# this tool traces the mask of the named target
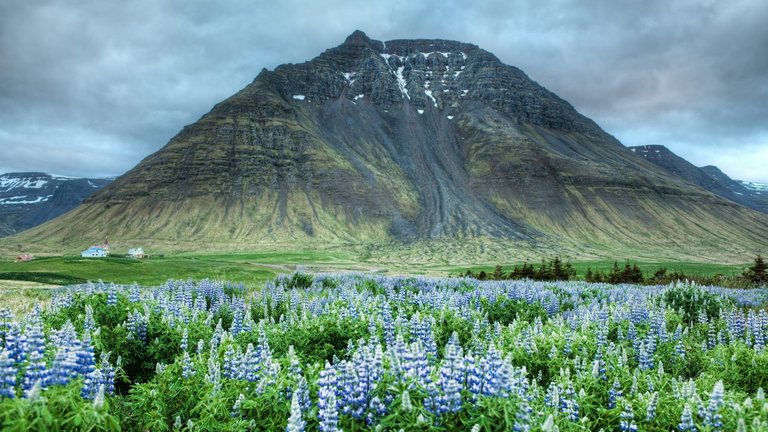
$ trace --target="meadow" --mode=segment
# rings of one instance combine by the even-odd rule
[[[172,254],[141,260],[119,257],[97,258],[82,258],[78,256],[56,256],[40,257],[28,262],[16,262],[8,258],[0,261],[0,280],[15,280],[35,282],[51,285],[67,285],[101,280],[108,283],[153,285],[160,284],[169,279],[197,280],[210,279],[241,282],[249,286],[260,286],[277,275],[298,270],[308,270],[320,272],[357,271],[374,271],[394,275],[458,276],[468,270],[478,273],[482,271],[492,273],[496,264],[462,266],[439,264],[411,264],[404,262],[383,264],[375,261],[367,261],[354,253],[347,253],[335,251],[270,251],[258,253],[204,254]],[[730,275],[740,274],[749,264],[723,264],[700,262],[663,261],[637,261],[644,272],[650,275],[658,268],[665,266],[668,270],[697,276]],[[576,261],[572,263],[580,278],[589,269],[607,272],[613,267],[614,260]],[[522,262],[498,263],[508,270]],[[533,259],[529,264],[539,264]]]
[[[467,278],[393,277],[358,273],[318,274],[293,273],[270,280],[261,289],[220,281],[170,281],[154,286],[92,283],[56,290],[47,306],[16,316],[4,310],[0,323],[0,430],[302,431],[373,430],[569,431],[606,430],[681,431],[768,430],[768,406],[764,390],[768,382],[768,289],[734,290],[681,283],[665,286],[606,285],[581,282],[483,281]]]

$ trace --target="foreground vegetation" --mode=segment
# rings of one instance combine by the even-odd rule
[[[47,307],[16,318],[6,311],[0,319],[0,430],[290,430],[562,430],[681,430],[765,430],[768,426],[768,407],[763,389],[768,383],[768,289],[733,290],[684,284],[648,287],[575,282],[481,281],[468,278],[437,279],[372,277],[357,274],[319,275],[294,274],[282,277],[251,293],[241,285],[218,282],[170,282],[154,287],[87,284],[58,293]]]

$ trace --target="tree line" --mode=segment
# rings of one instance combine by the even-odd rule
[[[503,280],[526,279],[542,281],[557,281],[582,280],[593,283],[605,283],[618,284],[623,283],[657,285],[670,283],[679,280],[691,280],[703,285],[718,285],[743,288],[768,284],[768,266],[763,258],[759,254],[751,265],[741,275],[733,276],[718,275],[710,276],[687,274],[680,271],[669,271],[665,267],[660,267],[647,277],[637,264],[626,260],[622,267],[616,260],[610,271],[604,271],[588,267],[583,277],[579,278],[576,271],[569,261],[563,261],[559,256],[547,261],[543,259],[539,265],[525,262],[521,265],[516,265],[510,270],[506,270],[500,265],[496,265],[492,272],[480,271],[476,273],[469,269],[459,275],[466,277],[472,277],[481,280]]]

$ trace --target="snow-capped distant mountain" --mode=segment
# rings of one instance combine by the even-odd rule
[[[77,206],[88,196],[110,183],[113,179],[90,179],[76,178],[40,173],[31,172],[27,173],[11,173],[0,175],[0,236],[10,235],[40,224],[64,213]]]
[[[745,181],[737,180],[742,186],[749,190],[754,191],[758,193],[764,193],[768,194],[768,184],[760,183]]]

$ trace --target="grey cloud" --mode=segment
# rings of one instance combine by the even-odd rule
[[[494,0],[479,2],[446,0],[421,2],[399,0],[365,2],[341,0],[319,2],[231,0],[213,3],[196,0],[135,0],[130,2],[27,0],[11,0],[0,4],[0,171],[33,169],[72,175],[118,175],[167,142],[182,126],[195,121],[214,104],[241,89],[264,67],[271,69],[281,63],[305,61],[341,42],[353,29],[362,29],[374,38],[445,38],[472,42],[496,54],[502,61],[516,66],[565,99],[627,145],[662,143],[695,163],[720,165],[730,176],[768,182],[768,125],[768,55],[768,3],[761,0],[723,2],[692,0],[670,1],[560,0],[551,2]]]

